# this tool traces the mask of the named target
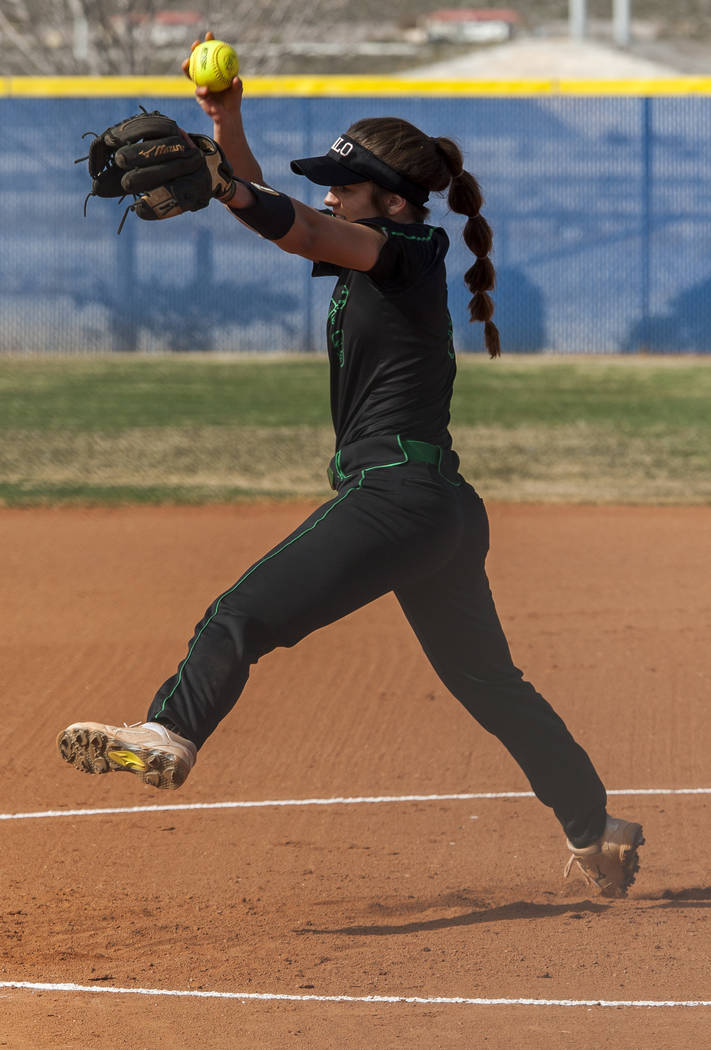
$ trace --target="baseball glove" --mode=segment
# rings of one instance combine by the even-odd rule
[[[213,197],[228,201],[234,192],[233,173],[230,165],[218,144],[205,135],[186,133],[170,118],[157,111],[150,113],[144,111],[106,129],[91,142],[88,155],[76,161],[88,160],[91,188],[84,205],[84,214],[89,197],[122,198],[129,194],[134,195],[134,203],[128,206],[118,229],[119,234],[129,211],[135,211],[139,218],[149,220],[169,218],[187,211],[196,211],[207,207]]]

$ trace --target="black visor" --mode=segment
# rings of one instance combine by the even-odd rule
[[[338,186],[371,181],[398,194],[414,205],[421,207],[427,202],[429,193],[428,189],[411,182],[350,137],[342,134],[335,141],[326,155],[291,161],[291,170],[297,174],[303,175],[316,184],[324,186]]]

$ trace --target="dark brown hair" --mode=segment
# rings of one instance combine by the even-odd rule
[[[464,280],[472,295],[469,305],[470,321],[484,322],[485,345],[492,358],[500,355],[500,343],[498,329],[492,320],[494,305],[489,293],[495,286],[495,269],[489,256],[492,248],[492,230],[481,212],[483,197],[477,179],[464,169],[461,150],[453,140],[445,137],[430,137],[405,120],[392,117],[360,119],[348,129],[348,134],[395,170],[431,192],[442,193],[448,189],[447,202],[453,212],[467,216],[462,238],[477,260],[466,272]],[[418,221],[424,221],[429,214],[428,209],[414,207]]]

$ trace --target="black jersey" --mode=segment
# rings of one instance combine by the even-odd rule
[[[314,276],[335,275],[339,277],[331,299],[327,322],[327,336],[331,381],[331,410],[338,449],[367,437],[395,434],[452,448],[449,432],[450,404],[456,367],[447,297],[445,257],[450,242],[444,229],[422,224],[401,224],[385,218],[358,220],[383,232],[387,237],[374,268],[366,273],[325,264],[314,265]]]

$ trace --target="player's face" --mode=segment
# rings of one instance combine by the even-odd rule
[[[374,191],[375,187],[372,181],[342,186],[331,186],[324,199],[324,204],[338,217],[353,222],[358,220],[377,216],[377,208],[374,198]]]

